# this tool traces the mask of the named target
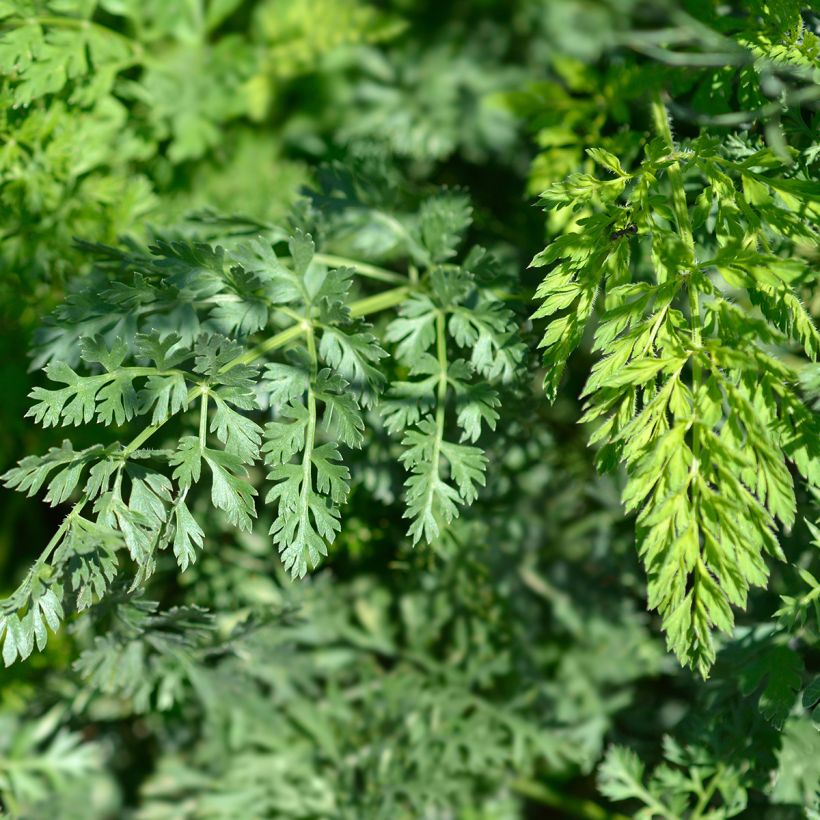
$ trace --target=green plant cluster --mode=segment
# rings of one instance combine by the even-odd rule
[[[426,0],[0,0],[0,221],[0,308],[5,320],[0,560],[0,815],[24,818],[527,818],[820,818],[820,290],[818,286],[820,14],[801,0],[739,2],[598,0],[430,3]]]

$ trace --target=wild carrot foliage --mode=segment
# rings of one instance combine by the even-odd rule
[[[359,0],[12,0],[0,3],[0,169],[4,403],[0,629],[0,809],[12,817],[526,818],[542,803],[558,816],[663,818],[816,817],[820,811],[820,580],[817,503],[820,492],[818,239],[818,13],[796,0],[719,4],[516,0],[512,3],[366,3]]]

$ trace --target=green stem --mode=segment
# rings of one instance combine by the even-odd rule
[[[315,433],[317,416],[315,390],[315,382],[318,371],[318,358],[315,343],[314,328],[305,320],[307,324],[306,339],[308,354],[310,361],[310,377],[308,382],[307,397],[308,423],[305,438],[305,447],[302,460],[303,476],[301,491],[301,510],[307,510],[309,497],[312,492],[312,454],[315,442]]]
[[[692,816],[692,820],[702,817],[704,811],[707,807],[716,789],[720,779],[722,777],[724,768],[722,764],[719,765],[711,779],[708,786],[701,794],[698,802],[695,807],[694,812]]]
[[[440,479],[440,456],[444,433],[445,417],[445,406],[448,383],[448,372],[444,312],[440,311],[436,318],[436,341],[437,357],[440,370],[437,392],[437,396],[435,420],[436,430],[430,461],[429,481],[426,490],[424,509],[432,510],[435,490]]]
[[[122,451],[118,456],[124,461],[137,450],[156,432],[167,423],[171,417],[170,415],[161,421],[142,430]],[[197,385],[189,390],[186,400],[185,407],[189,405],[199,397],[203,392],[203,386]]]
[[[222,367],[219,373],[224,373],[241,364],[249,364],[274,349],[285,346],[305,332],[304,322],[299,322],[287,328],[237,357]],[[408,285],[380,293],[357,301],[351,304],[350,313],[352,317],[358,317],[381,311],[400,304],[412,289]]]
[[[159,371],[156,368],[135,366],[119,367],[109,375],[113,376],[118,375],[127,375],[132,377],[151,376],[181,376],[185,378],[193,378],[190,373],[177,369],[170,369]]]
[[[701,334],[702,322],[699,305],[699,294],[694,282],[695,250],[693,235],[682,173],[679,162],[675,161],[668,166],[667,172],[671,189],[674,213],[678,231],[687,252],[688,278],[687,282],[689,303],[691,336],[693,348],[698,351],[701,346]],[[668,116],[666,108],[659,94],[655,94],[651,105],[652,115],[658,135],[663,139],[670,154],[674,153],[675,148]],[[693,359],[692,391],[693,395],[697,393],[701,380],[701,365],[696,355]],[[696,464],[699,457],[700,446],[697,425],[693,425],[693,453]]]
[[[70,526],[72,519],[80,513],[89,500],[88,495],[83,495],[73,506],[37,559],[17,591],[26,589],[37,572],[46,562]],[[119,457],[123,462],[168,421],[170,415],[160,422],[145,428],[119,453]],[[198,386],[193,388],[189,392],[187,399],[188,405],[202,393],[202,387]]]
[[[302,321],[303,317],[296,311],[286,306],[278,305],[273,305],[274,309],[280,312],[297,322]]]
[[[21,594],[27,595],[31,587],[32,582],[41,568],[46,562],[58,545],[71,524],[72,519],[78,515],[89,499],[87,495],[83,495],[81,499],[73,506],[27,573],[23,580],[11,596],[1,602],[6,606],[11,602],[17,601],[15,609],[20,608],[23,604],[18,598]]]
[[[610,812],[595,802],[565,794],[545,783],[521,778],[513,781],[510,785],[512,790],[529,799],[561,811],[562,816],[571,816],[581,818],[585,820],[629,820],[625,815]]]
[[[672,191],[673,207],[679,233],[690,255],[689,264],[694,264],[694,242],[682,174],[679,162],[675,161],[668,166],[667,171]],[[663,139],[670,154],[675,153],[675,148],[666,107],[659,95],[655,95],[652,102],[652,115],[657,133]]]
[[[445,313],[441,310],[436,317],[436,341],[437,357],[440,371],[437,389],[436,424],[436,437],[431,461],[433,475],[438,478],[439,472],[439,458],[444,432],[446,399],[448,384],[448,368],[445,327]]]
[[[272,350],[286,345],[293,340],[297,338],[304,332],[304,328],[299,324],[295,324],[273,336],[227,363],[219,371],[220,374],[224,373],[239,365],[248,364],[254,361]]]
[[[10,816],[20,816],[20,803],[11,791],[4,792],[5,807],[8,811]],[[0,771],[10,768],[5,760],[0,768]]]
[[[400,304],[407,296],[411,292],[412,288],[408,286],[404,286],[380,293],[373,296],[364,298],[355,302],[350,305],[350,313],[352,317],[359,317],[385,310]]]
[[[437,425],[440,421],[440,425],[443,433],[443,420],[444,408],[448,383],[448,369],[445,324],[445,313],[442,311],[437,314],[436,323],[437,351],[437,356],[440,372],[437,395]]]
[[[369,278],[380,281],[398,284],[406,283],[407,279],[399,274],[381,267],[340,256],[331,254],[316,253],[313,258],[318,262],[333,267],[347,267],[355,269],[357,273]]]
[[[207,424],[208,402],[209,402],[207,390],[203,389],[201,395],[199,429],[199,436],[200,446],[203,450],[206,446],[207,432]]]
[[[89,499],[87,495],[83,495],[81,498],[72,508],[50,540],[41,554],[35,563],[30,573],[31,576],[42,566],[59,543],[63,536],[70,526],[72,519],[78,515]]]

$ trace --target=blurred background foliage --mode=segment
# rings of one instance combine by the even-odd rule
[[[805,575],[775,568],[770,591],[757,594],[707,684],[697,682],[668,656],[644,601],[643,580],[619,500],[619,478],[596,476],[575,403],[590,357],[588,344],[555,407],[543,401],[536,371],[496,433],[493,484],[436,551],[410,548],[395,500],[396,470],[363,451],[345,527],[322,570],[300,582],[288,581],[260,524],[254,534],[237,534],[213,516],[209,550],[182,575],[162,566],[145,600],[122,594],[52,640],[46,653],[0,673],[0,804],[10,816],[83,818],[410,817],[485,819],[556,817],[819,817],[818,689],[797,690],[820,671],[817,530],[801,520],[785,545]],[[536,279],[525,267],[546,239],[577,228],[578,214],[540,212],[531,202],[548,184],[592,165],[584,149],[603,145],[629,167],[650,137],[647,103],[652,89],[665,89],[680,137],[707,131],[745,151],[764,143],[815,173],[818,153],[818,10],[790,0],[643,2],[634,0],[91,0],[0,0],[0,376],[3,386],[0,469],[62,438],[23,421],[29,391],[40,379],[27,354],[44,317],[90,269],[74,238],[110,243],[125,235],[148,240],[159,227],[220,239],[218,223],[188,216],[203,209],[279,224],[341,166],[368,168],[382,208],[442,185],[468,188],[475,210],[474,235],[501,258],[523,317]],[[10,590],[59,522],[59,512],[4,490],[0,496],[0,593]],[[383,235],[366,220],[351,227],[351,248],[364,259],[390,259]],[[802,516],[815,522],[817,499],[801,498]],[[807,373],[805,389],[820,396],[816,371]],[[807,292],[807,304],[818,313],[819,294]]]

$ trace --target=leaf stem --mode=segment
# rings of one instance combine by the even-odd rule
[[[239,365],[251,363],[272,350],[284,346],[305,332],[305,326],[300,322],[285,329],[227,363],[220,369],[219,373],[224,373]],[[393,289],[353,302],[350,307],[350,313],[352,317],[359,317],[390,308],[402,302],[411,290],[409,285]]]
[[[436,339],[437,357],[440,370],[437,392],[436,421],[436,435],[432,457],[432,472],[435,478],[439,478],[439,462],[441,446],[444,433],[446,397],[448,385],[448,368],[445,327],[445,313],[441,310],[436,317]]]
[[[409,286],[404,286],[393,289],[353,302],[350,306],[350,313],[352,317],[359,317],[378,312],[395,306],[401,303],[413,289]]]
[[[80,500],[73,506],[27,573],[22,581],[12,594],[0,602],[4,608],[11,602],[14,610],[20,609],[24,604],[19,598],[29,594],[33,580],[56,548],[70,526],[72,519],[76,517],[89,500],[88,496],[84,494]]]
[[[668,166],[667,171],[672,191],[673,208],[677,224],[678,230],[690,256],[689,263],[694,265],[694,242],[681,169],[678,161],[674,161]],[[669,152],[674,154],[675,150],[668,114],[664,103],[659,94],[655,94],[652,103],[652,115],[658,136],[663,139]]]
[[[446,348],[445,317],[444,310],[440,310],[436,317],[436,342],[437,358],[440,370],[437,391],[435,422],[435,436],[430,456],[429,469],[429,480],[426,488],[424,506],[424,511],[432,511],[435,493],[440,481],[440,462],[441,446],[443,441],[445,418],[445,406],[448,383],[447,352]]]
[[[170,415],[161,421],[145,428],[127,445],[119,455],[122,460],[126,460],[133,453],[140,448],[142,444],[163,426],[164,426],[171,417]],[[187,394],[185,406],[189,405],[198,398],[202,394],[204,389],[201,384],[191,388]]]
[[[14,597],[22,590],[28,590],[33,579],[39,568],[43,566],[57,546],[70,525],[73,518],[77,516],[89,501],[88,495],[84,494],[73,506],[38,557],[23,581],[9,600]],[[140,448],[142,444],[163,426],[172,416],[168,416],[156,424],[144,428],[117,456],[124,462],[133,453]],[[202,386],[196,386],[189,391],[187,398],[187,404],[193,402],[203,391]]]
[[[440,372],[437,395],[437,423],[439,415],[441,416],[441,424],[443,432],[443,420],[444,406],[448,383],[448,369],[444,312],[440,311],[436,318],[437,356]]]
[[[76,504],[72,508],[56,531],[35,563],[30,573],[32,576],[42,566],[59,543],[63,536],[70,526],[72,519],[78,515],[89,499],[85,493]]]
[[[307,400],[308,420],[305,438],[305,447],[302,460],[303,476],[300,507],[303,515],[307,516],[308,503],[312,490],[312,474],[311,467],[313,450],[315,442],[315,434],[317,413],[316,409],[315,382],[318,371],[318,361],[313,326],[305,319],[306,329],[306,342],[308,354],[310,361],[310,376],[307,389]]]
[[[704,811],[707,807],[718,785],[719,781],[723,774],[724,770],[723,764],[719,764],[707,787],[701,794],[692,816],[693,820],[702,817]]]
[[[693,347],[697,350],[702,346],[701,331],[702,323],[699,305],[699,295],[694,280],[694,270],[696,263],[694,241],[682,173],[679,162],[674,160],[668,167],[667,172],[671,189],[674,213],[678,231],[687,251],[688,276],[687,285],[689,302],[691,337]],[[658,134],[664,141],[669,152],[674,153],[675,149],[668,114],[664,103],[659,94],[655,94],[651,103],[653,120]],[[692,360],[692,392],[694,398],[699,388],[701,380],[701,366],[697,356]],[[696,423],[693,428],[693,455],[697,465],[699,458],[700,444]]]
[[[588,820],[628,820],[627,816],[617,813],[612,813],[593,801],[564,794],[548,784],[528,779],[520,778],[513,781],[510,785],[511,789],[524,797],[550,807],[560,809],[563,814]]]
[[[387,269],[341,256],[331,254],[317,253],[313,257],[317,262],[333,267],[347,267],[352,268],[362,275],[369,278],[380,281],[398,284],[406,283],[407,279],[401,275]]]
[[[203,450],[206,446],[207,432],[208,395],[208,393],[203,387],[201,394],[199,429],[199,436],[200,446]]]
[[[173,368],[164,370],[160,370],[150,367],[129,366],[125,367],[118,367],[107,374],[113,376],[120,375],[127,375],[133,377],[137,377],[144,376],[148,377],[153,376],[181,376],[185,378],[193,378],[190,373],[182,370]]]
[[[291,326],[269,338],[255,347],[247,351],[229,362],[222,367],[219,372],[221,374],[227,372],[237,366],[244,364],[248,364],[272,350],[286,345],[291,341],[299,337],[304,331],[302,325],[298,323]]]

